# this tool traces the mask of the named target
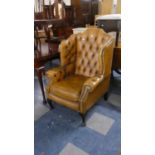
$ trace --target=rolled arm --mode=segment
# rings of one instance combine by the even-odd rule
[[[65,71],[63,67],[57,67],[52,69],[51,69],[46,72],[46,73],[47,78],[52,82],[50,83],[54,83],[57,82],[61,80],[65,77]]]
[[[92,92],[99,84],[103,79],[103,76],[99,76],[101,77],[92,77],[90,78],[86,81],[85,82],[83,86],[83,87],[87,87],[85,86],[90,87],[90,92]]]
[[[46,88],[46,92],[49,93],[50,89],[50,87],[52,84],[61,80],[65,77],[65,72],[63,67],[59,67],[51,69],[46,72],[46,75],[48,79],[48,84]]]
[[[94,90],[103,80],[103,75],[95,77],[92,77],[90,78],[84,82],[81,94],[80,98],[80,102],[84,102],[86,99],[89,93],[94,91]]]

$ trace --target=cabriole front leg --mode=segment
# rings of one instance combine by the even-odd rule
[[[107,91],[104,95],[104,100],[107,101],[109,96],[109,93]]]
[[[52,103],[52,100],[48,99],[47,98],[48,105],[49,103],[50,110],[54,109],[54,107]]]
[[[79,113],[79,114],[81,117],[82,121],[82,125],[85,126],[86,126],[85,118],[85,114]]]

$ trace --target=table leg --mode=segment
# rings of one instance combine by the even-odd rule
[[[41,88],[43,99],[43,104],[47,104],[47,101],[45,96],[44,87],[43,83],[42,74],[44,70],[44,67],[39,67],[41,68],[35,68],[36,72],[39,82]]]

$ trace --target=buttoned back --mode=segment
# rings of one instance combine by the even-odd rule
[[[77,37],[77,50],[76,63],[76,67],[75,72],[77,75],[81,75],[89,77],[92,77],[97,75],[101,75],[103,72],[103,62],[102,64],[103,58],[102,59],[103,50],[102,52],[104,44],[106,44],[109,38],[109,34],[108,36],[102,29],[96,28],[89,28],[83,33],[78,34]]]
[[[82,33],[76,34],[71,35],[68,39],[61,42],[60,49],[61,55],[60,53],[61,61],[61,66],[65,66],[67,74],[68,75],[72,74],[81,75],[88,77],[98,76],[103,74],[103,72],[107,72],[104,74],[109,74],[110,71],[105,69],[104,63],[109,61],[105,59],[104,49],[110,40],[111,42],[111,36],[109,35],[101,29],[99,28],[88,28],[87,30]],[[106,58],[108,58],[107,54],[106,53]]]

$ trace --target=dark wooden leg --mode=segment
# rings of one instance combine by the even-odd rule
[[[106,100],[107,102],[109,95],[107,91],[104,95],[104,100]]]
[[[50,110],[54,109],[54,107],[51,100],[47,99],[48,103],[50,107]]]
[[[42,75],[44,68],[45,67],[41,67],[39,68],[35,68],[36,72],[39,82],[40,85],[43,98],[43,104],[47,104],[46,97],[45,98],[44,87],[43,82]]]
[[[117,31],[116,34],[116,41],[115,44],[117,48],[118,45],[119,33],[119,31]]]
[[[85,114],[79,113],[82,119],[82,122],[83,126],[86,126],[85,119]]]

